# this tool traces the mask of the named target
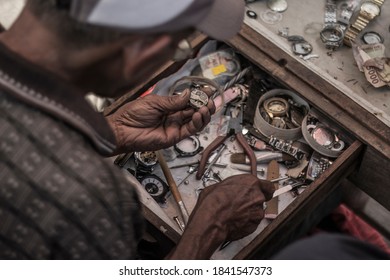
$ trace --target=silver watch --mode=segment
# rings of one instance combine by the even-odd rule
[[[323,43],[325,44],[326,48],[334,50],[341,46],[343,41],[344,35],[344,30],[338,22],[337,17],[337,8],[335,0],[326,0],[324,21],[325,25],[320,33],[320,37]]]

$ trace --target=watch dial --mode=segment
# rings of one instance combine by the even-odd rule
[[[140,183],[144,186],[145,190],[157,201],[160,202],[164,202],[164,197],[167,192],[168,192],[168,188],[166,184],[160,178],[156,176],[151,174],[152,175],[147,175],[141,179],[140,178]]]
[[[288,102],[282,98],[281,98],[275,97],[277,98],[271,98],[265,101],[264,103],[264,107],[267,112],[273,114],[273,116],[281,116],[286,114],[289,107]]]
[[[325,147],[328,147],[332,145],[332,144],[335,140],[334,134],[331,131],[324,127],[316,127],[312,132],[312,136],[315,141],[319,144]]]
[[[376,4],[369,2],[365,2],[367,3],[363,3],[361,7],[361,10],[372,16],[376,16],[380,14],[380,8]]]
[[[275,103],[270,104],[268,109],[271,111],[278,112],[283,112],[285,110],[285,106],[282,104],[277,102],[273,102]]]
[[[366,32],[362,37],[363,42],[367,44],[372,44],[383,43],[384,40],[383,39],[380,35],[374,32]]]

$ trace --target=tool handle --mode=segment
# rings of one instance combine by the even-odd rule
[[[180,209],[185,223],[187,223],[189,216],[188,212],[182,200],[182,198],[175,181],[166,162],[164,157],[161,152],[162,151],[156,151],[156,154],[161,168],[163,172],[169,186],[172,194]]]
[[[224,142],[227,137],[228,136],[218,136],[213,142],[209,144],[205,150],[203,152],[199,165],[198,170],[196,174],[196,179],[200,180],[202,177],[206,167],[207,161],[211,153],[215,150]]]
[[[244,151],[248,157],[250,162],[251,170],[251,174],[257,177],[257,163],[256,158],[254,152],[251,148],[247,142],[245,138],[241,132],[240,132],[236,134],[236,138],[241,145]]]

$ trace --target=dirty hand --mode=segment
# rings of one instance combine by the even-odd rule
[[[215,111],[215,107],[213,102],[209,101],[207,105],[202,107],[196,111],[189,106],[189,90],[186,90],[183,94],[175,96],[166,96],[150,95],[126,104],[120,108],[114,113],[106,118],[113,130],[116,137],[118,148],[117,153],[136,151],[153,151],[171,146],[183,139],[200,131],[210,122],[211,116]]]
[[[233,241],[244,237],[255,231],[264,216],[263,202],[272,198],[274,189],[273,184],[268,181],[260,180],[253,175],[245,174],[230,177],[221,182],[206,188],[201,192],[197,203],[191,215],[185,231],[178,245],[168,258],[177,259],[187,258],[196,259],[204,259],[209,258],[216,249],[225,241]],[[191,250],[184,250],[187,245]]]

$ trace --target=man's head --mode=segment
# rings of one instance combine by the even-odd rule
[[[38,23],[35,27],[34,32],[41,28],[46,30],[42,34],[53,36],[50,41],[50,53],[53,58],[53,51],[60,46],[63,58],[61,62],[69,64],[63,65],[62,70],[71,69],[73,74],[78,74],[77,81],[72,80],[84,89],[99,92],[97,88],[101,89],[101,93],[112,91],[116,88],[134,84],[141,77],[145,76],[171,58],[179,41],[189,35],[190,30],[197,29],[216,39],[228,39],[238,32],[242,23],[244,12],[244,0],[238,0],[81,0],[28,0],[25,11],[22,15],[21,19],[29,17]],[[39,40],[36,47],[44,49]],[[30,27],[27,23],[19,25],[25,28]],[[110,89],[105,87],[108,83],[111,78]],[[104,72],[107,77],[98,76]],[[72,65],[80,68],[72,70]],[[23,32],[20,27],[18,33]],[[74,56],[67,57],[70,53]]]

